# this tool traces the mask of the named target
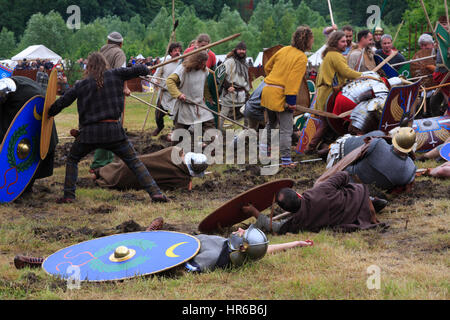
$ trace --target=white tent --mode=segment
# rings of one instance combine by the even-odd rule
[[[136,57],[134,58],[138,59],[145,59],[145,57],[141,54],[140,54]]]
[[[325,50],[326,46],[327,45],[324,45],[313,54],[308,58],[308,62],[314,67],[315,67],[319,66],[322,62],[322,52]]]
[[[48,59],[55,63],[56,63],[63,58],[54,52],[43,45],[32,45],[21,52],[15,56],[10,59],[16,61],[21,61],[24,59],[29,60],[44,59]]]

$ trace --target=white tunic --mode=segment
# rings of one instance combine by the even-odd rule
[[[191,101],[207,108],[207,107],[204,101],[204,88],[206,79],[208,75],[208,70],[193,70],[190,72],[186,73],[184,67],[181,63],[173,73],[177,74],[180,80],[179,90]],[[174,105],[173,114],[179,124],[192,125],[197,123],[201,123],[215,119],[212,113],[195,105],[183,102],[177,98]]]
[[[225,79],[231,84],[233,84],[233,86],[245,88],[247,92],[250,90],[250,86],[244,77],[238,75],[236,69],[236,63],[233,58],[229,58],[223,63],[226,69],[226,74]],[[242,90],[231,93],[224,89],[223,88],[220,98],[220,102],[223,106],[230,107],[240,107],[245,104],[246,100],[246,92]]]
[[[165,88],[161,90],[161,106],[170,113],[173,113],[173,109],[176,99],[173,98],[167,90],[167,87],[165,81],[161,81],[161,86]],[[155,73],[155,76],[166,79],[174,72],[180,63],[180,59],[178,61],[159,67]],[[163,60],[166,61],[173,58],[169,55]]]

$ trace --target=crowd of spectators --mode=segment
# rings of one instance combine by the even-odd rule
[[[42,66],[43,66],[45,70],[51,70],[54,66],[54,65],[50,60],[46,59],[43,60],[39,59],[31,61],[27,61],[27,59],[23,59],[23,60],[19,62],[15,68],[15,69],[20,70],[37,70]]]

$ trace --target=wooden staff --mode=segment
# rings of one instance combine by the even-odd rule
[[[404,20],[402,20],[400,25],[396,33],[392,42],[392,44],[393,46],[395,42],[402,27],[404,23]]]
[[[424,57],[411,60],[400,62],[395,64],[391,64],[392,67],[406,64],[414,62],[416,62],[432,58],[436,57],[436,55],[432,55],[430,56]]]
[[[330,14],[330,18],[333,26],[334,24],[335,26],[333,15],[331,4],[331,2],[332,1],[328,0],[328,5]]]
[[[290,212],[285,212],[283,213],[278,215],[272,218],[274,219],[271,220],[275,221],[285,217],[294,214]]]
[[[448,86],[450,86],[450,83],[444,83],[442,84],[441,84],[434,86],[422,89],[424,90],[422,91],[427,91],[436,89]]]
[[[185,102],[199,107],[206,110],[235,124],[247,130],[251,129],[250,128],[244,125],[240,124],[240,123],[229,118],[209,108],[202,105],[196,103],[187,98],[186,98]],[[154,85],[161,87],[159,84],[154,83]],[[146,78],[142,77],[140,78],[144,78],[144,79]]]
[[[214,81],[216,94],[216,100],[219,114],[221,111],[221,109],[219,99],[219,94],[218,90],[217,81],[215,73],[216,72],[208,68],[208,70],[211,74],[212,73]]]
[[[445,9],[447,22],[447,28],[450,33],[450,26],[449,13],[448,9],[447,0],[444,0]]]
[[[370,71],[377,72],[379,70],[393,58],[398,52],[398,51],[391,50],[394,51],[385,59],[378,65],[372,70]]]
[[[273,232],[272,227],[273,216],[275,205],[276,197],[276,193],[274,193],[271,209],[270,218],[270,231]]]
[[[171,59],[161,63],[157,65],[152,66],[147,69],[151,70],[156,69],[162,66],[169,64],[197,53],[210,48],[216,46],[234,39],[240,36],[241,34],[242,33],[239,33],[232,35],[216,42],[207,45],[199,48],[187,53]]]
[[[136,96],[131,94],[130,97],[132,97],[137,100],[143,103],[160,111],[167,115],[169,115],[168,112],[153,105],[140,98]]]
[[[438,42],[438,40],[433,27],[432,25],[429,17],[425,6],[423,0],[420,0],[422,8],[423,8],[425,15],[427,21],[434,38],[436,42],[437,44]]]
[[[350,110],[338,115],[328,112],[314,109],[306,107],[300,105],[296,105],[296,110],[301,112],[304,113],[309,113],[325,117],[337,119],[341,119],[346,117],[350,115],[353,110]]]
[[[430,75],[421,76],[412,78],[408,78],[407,80],[412,81],[421,79],[429,77],[432,77],[432,74],[428,74]]]
[[[447,81],[450,75],[450,71],[449,73],[448,71],[446,75],[439,85],[444,85]],[[441,88],[440,87],[434,92],[433,92],[432,96],[434,96],[438,94],[440,92]]]

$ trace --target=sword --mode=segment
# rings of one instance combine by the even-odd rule
[[[305,163],[310,162],[314,162],[321,161],[324,159],[320,158],[316,158],[314,159],[310,159],[294,162],[291,164]],[[263,168],[268,168],[276,166],[280,166],[280,164],[275,164],[271,165],[263,166]]]

